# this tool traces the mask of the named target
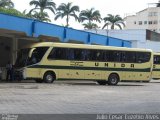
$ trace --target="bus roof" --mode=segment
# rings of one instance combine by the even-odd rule
[[[160,52],[155,52],[154,55],[160,55]]]
[[[116,50],[131,51],[148,51],[152,52],[153,51],[149,49],[135,48],[131,48],[121,47],[111,46],[95,45],[79,44],[67,43],[63,43],[47,42],[41,42],[39,43],[34,43],[26,46],[23,48],[27,48],[42,47],[53,47],[51,46],[56,47],[71,48],[78,48],[82,49],[80,48],[87,49],[94,49],[105,50],[109,49],[111,50],[115,50],[116,48]]]

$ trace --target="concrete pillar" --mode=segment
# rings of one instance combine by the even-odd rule
[[[12,61],[11,59],[13,65],[14,64],[15,64],[17,56],[18,45],[18,41],[16,37],[13,37],[12,44],[11,53],[11,57]]]

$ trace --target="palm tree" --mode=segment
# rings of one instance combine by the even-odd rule
[[[69,24],[69,20],[70,16],[75,18],[75,20],[78,20],[78,15],[77,17],[76,12],[79,12],[79,6],[72,6],[72,3],[66,3],[68,4],[63,3],[60,5],[59,6],[57,9],[58,12],[56,13],[55,20],[57,20],[60,16],[62,18],[66,16],[66,25],[68,28]]]
[[[81,22],[86,21],[88,21],[90,23],[93,21],[98,21],[100,24],[101,20],[101,16],[99,11],[98,10],[94,10],[94,8],[89,9],[91,10],[86,9],[88,10],[82,10],[80,14],[79,13],[79,18]]]
[[[26,17],[31,18],[33,18],[32,14],[29,12],[27,14],[27,10],[26,9],[22,12]]]
[[[90,22],[83,24],[84,28],[89,30],[94,29],[95,29],[99,28],[97,24],[93,23],[88,23]]]
[[[43,13],[43,11],[47,9],[53,12],[54,13],[55,13],[56,5],[53,1],[52,3],[52,0],[32,0],[30,3],[31,7],[33,5],[36,7],[32,9],[31,9],[30,13],[31,12],[35,10],[40,10],[41,13]]]
[[[34,14],[30,15],[33,16],[31,17],[38,20],[47,22],[51,22],[51,19],[50,21],[49,16],[47,12],[43,12],[43,13],[35,11],[34,10]]]
[[[41,21],[50,21],[48,14],[45,12],[43,11],[48,10],[49,10],[53,12],[55,15],[56,5],[52,0],[32,0],[30,3],[31,7],[33,5],[36,7],[32,9],[31,9],[29,13],[30,14],[32,14],[32,11],[34,13],[33,16],[34,18],[36,15],[36,19],[37,19]],[[35,11],[37,10],[40,12]]]
[[[3,8],[13,8],[14,7],[14,3],[10,0],[0,0],[0,7]]]
[[[121,29],[122,29],[121,25],[121,23],[124,27],[125,25],[122,18],[118,15],[114,15],[116,16],[109,14],[108,15],[108,16],[104,18],[103,19],[105,23],[102,29],[103,29],[107,26],[111,25],[111,29],[115,29],[115,26],[117,26]]]
[[[50,21],[49,16],[47,12],[43,12],[43,13],[35,11],[32,11],[32,13],[28,12],[28,14],[25,9],[23,12],[23,14],[28,18],[30,18],[35,19],[41,21],[51,22],[51,19]]]
[[[91,10],[86,9],[88,10],[82,10],[80,14],[79,13],[79,18],[80,22],[88,21],[88,23],[86,24],[82,24],[85,26],[83,27],[89,26],[91,27],[88,28],[93,28],[90,26],[96,26],[95,25],[95,24],[91,22],[95,21],[100,23],[101,21],[101,16],[99,11],[98,10],[94,10],[94,8],[89,9]]]

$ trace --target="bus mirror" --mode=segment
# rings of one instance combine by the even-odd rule
[[[32,54],[35,49],[36,48],[32,48],[29,52],[29,58],[33,57],[32,56]]]

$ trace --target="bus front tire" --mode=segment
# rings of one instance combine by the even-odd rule
[[[116,74],[111,74],[108,79],[108,85],[117,85],[117,84],[119,81],[119,76]]]
[[[107,81],[98,81],[96,82],[100,85],[106,85],[107,83]]]
[[[43,79],[45,83],[53,83],[53,82],[55,79],[55,75],[51,72],[46,72],[44,75]]]

